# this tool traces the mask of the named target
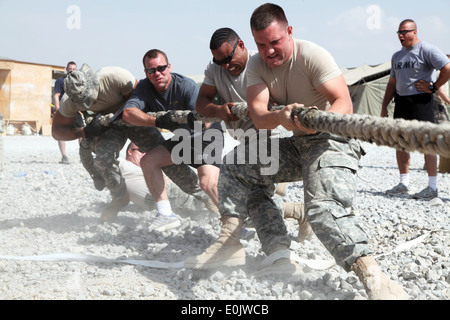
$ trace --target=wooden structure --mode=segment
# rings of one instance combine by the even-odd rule
[[[24,125],[28,125],[31,129],[33,133],[40,133],[46,135],[51,135],[51,106],[53,95],[53,89],[55,80],[64,75],[65,70],[65,66],[57,66],[26,62],[11,60],[0,60],[0,112],[4,117],[5,128],[11,128],[10,125],[14,126],[14,133],[20,134]]]

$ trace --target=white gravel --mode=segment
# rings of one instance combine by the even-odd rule
[[[156,212],[141,212],[134,204],[129,204],[114,223],[104,224],[100,222],[100,212],[110,200],[109,192],[95,190],[92,182],[79,161],[77,141],[66,142],[70,165],[58,164],[61,158],[56,141],[50,137],[36,136],[2,136],[4,169],[0,173],[0,256],[22,257],[60,253],[79,253],[113,259],[158,260],[168,262],[179,262],[192,255],[200,253],[216,240],[220,227],[218,216],[206,212],[184,212],[182,226],[174,231],[150,234],[148,227]],[[262,259],[259,241],[256,237],[244,242],[248,256],[246,266],[207,272],[181,268],[159,269],[124,263],[69,261],[34,261],[0,257],[0,300],[39,299],[84,299],[127,300],[150,299],[180,300],[359,300],[367,298],[362,285],[353,273],[347,273],[337,266],[324,271],[313,270],[305,266],[300,279],[256,278],[252,276]],[[383,270],[402,285],[413,300],[450,300],[450,232],[450,174],[439,174],[438,181],[440,198],[430,202],[415,201],[407,197],[388,197],[383,192],[399,182],[394,149],[363,143],[368,154],[362,159],[358,182],[358,198],[355,207],[361,222],[368,234],[375,254],[387,254],[377,259]],[[330,259],[331,256],[316,238],[302,244],[296,243],[297,227],[293,220],[288,220],[287,224],[293,239],[292,248],[298,256],[307,259]],[[427,185],[427,177],[423,167],[423,156],[415,152],[412,156],[411,187],[415,193]],[[303,201],[301,182],[290,186],[286,200]]]

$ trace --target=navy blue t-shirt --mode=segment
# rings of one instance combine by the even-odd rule
[[[146,113],[149,112],[153,112],[175,110],[196,110],[196,102],[199,91],[197,84],[191,79],[176,73],[171,73],[172,80],[167,90],[161,93],[156,90],[147,78],[140,80],[128,101],[126,103],[116,114],[113,118],[120,118],[124,109],[135,107]],[[180,124],[180,128],[184,128],[189,130],[188,124]]]
[[[59,78],[55,81],[54,92],[56,93],[60,93],[59,100],[60,102],[65,92],[64,89],[64,82],[65,76],[64,76]]]

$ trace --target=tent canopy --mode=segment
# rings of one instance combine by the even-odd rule
[[[381,107],[385,92],[386,87],[389,80],[391,66],[391,62],[389,61],[381,64],[372,66],[367,64],[354,68],[346,68],[342,69],[343,76],[348,86],[353,103],[354,113],[361,114],[365,114],[377,116],[381,116]],[[388,108],[393,108],[392,102]]]

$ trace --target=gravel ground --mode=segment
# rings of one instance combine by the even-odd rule
[[[229,268],[213,271],[198,271],[175,267],[164,269],[114,261],[75,261],[71,260],[45,261],[19,260],[18,257],[64,253],[79,254],[114,259],[154,260],[174,263],[201,252],[216,240],[220,229],[219,217],[207,211],[182,213],[183,223],[177,230],[160,233],[149,232],[148,227],[156,212],[142,212],[133,204],[129,204],[114,223],[100,223],[100,213],[110,200],[109,192],[95,190],[92,182],[79,161],[77,141],[66,142],[71,165],[59,164],[60,156],[56,141],[50,137],[36,136],[3,136],[3,169],[0,173],[0,293],[1,300],[145,300],[359,300],[367,299],[363,286],[353,273],[347,273],[337,266],[324,270],[315,270],[303,265],[303,275],[296,279],[256,278],[252,275],[263,259],[257,237],[243,241],[247,254],[247,264],[241,268]],[[448,300],[450,296],[449,224],[450,218],[450,174],[439,174],[438,181],[440,198],[429,202],[417,201],[406,196],[389,198],[383,192],[399,182],[394,149],[363,143],[368,154],[362,159],[358,182],[358,198],[354,208],[370,238],[370,244],[383,270],[402,285],[413,300]],[[330,260],[331,256],[316,238],[301,244],[296,242],[297,226],[294,220],[285,220],[293,240],[291,249],[301,258],[312,260]],[[417,152],[412,154],[411,186],[413,192],[419,191],[427,185],[427,177],[423,167],[423,156]],[[302,201],[301,183],[294,183],[289,188],[285,201]]]

